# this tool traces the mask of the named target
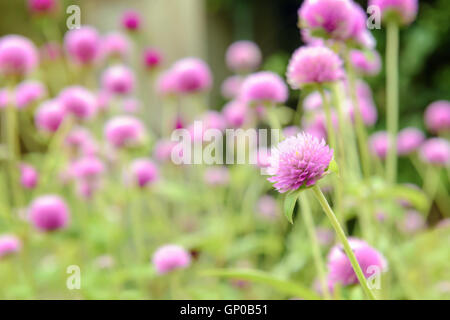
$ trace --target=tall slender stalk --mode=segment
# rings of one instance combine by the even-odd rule
[[[323,107],[325,111],[326,122],[328,141],[329,144],[333,150],[336,150],[336,136],[332,120],[332,117],[330,105],[328,99],[322,86],[318,85],[318,90],[321,96],[322,100]]]

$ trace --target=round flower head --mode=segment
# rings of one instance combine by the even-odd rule
[[[139,145],[142,141],[145,136],[145,129],[142,123],[136,118],[129,116],[117,116],[107,122],[105,126],[104,133],[106,138],[111,145],[117,148]]]
[[[35,81],[24,81],[17,86],[15,93],[16,100],[16,104],[19,109],[22,109],[45,97],[47,94],[47,90],[45,86],[41,82]]]
[[[259,198],[257,202],[256,207],[257,214],[258,214],[263,218],[268,220],[272,220],[276,219],[279,215],[279,210],[277,202],[275,198],[271,196],[267,195],[265,195],[260,198]]]
[[[0,39],[0,74],[7,76],[23,76],[32,72],[36,67],[38,63],[38,54],[37,49],[33,43],[28,38],[18,35],[6,35]]]
[[[382,159],[386,157],[389,146],[389,139],[388,135],[386,131],[380,131],[371,135],[369,139],[369,146],[372,153]]]
[[[401,130],[398,134],[397,141],[397,149],[399,155],[407,155],[417,150],[423,142],[425,140],[425,136],[421,130],[412,127]]]
[[[207,111],[202,115],[201,120],[203,124],[204,129],[217,129],[221,131],[223,131],[226,127],[226,122],[222,114],[216,111]]]
[[[161,52],[157,49],[153,48],[148,48],[144,51],[143,55],[143,59],[144,65],[147,69],[152,70],[160,66],[162,61],[162,56]]]
[[[381,67],[381,58],[379,54],[376,50],[364,51],[356,50],[352,50],[350,56],[351,62],[353,66],[358,73],[362,75],[374,76],[380,73]]]
[[[273,72],[264,71],[252,74],[247,77],[242,85],[240,97],[246,102],[259,103],[284,103],[288,97],[288,89],[282,78]]]
[[[262,59],[262,55],[260,49],[255,43],[250,41],[243,40],[235,42],[228,47],[226,54],[226,62],[228,67],[233,71],[240,73],[244,73],[251,72],[257,69],[261,63]]]
[[[321,95],[319,92],[316,91],[311,93],[303,100],[303,109],[307,111],[312,111],[317,110],[322,108],[323,103]],[[330,101],[329,94],[328,92],[324,93],[326,94],[328,101]]]
[[[221,87],[221,92],[222,96],[226,99],[234,99],[238,97],[240,93],[240,90],[245,79],[241,76],[235,75],[236,76],[231,76],[225,79],[222,84]]]
[[[378,7],[382,14],[382,18],[384,21],[393,20],[402,25],[407,25],[411,23],[415,20],[418,10],[418,0],[369,0],[369,6],[374,6]]]
[[[122,26],[127,30],[131,31],[135,31],[138,30],[141,24],[141,17],[139,13],[133,10],[130,10],[123,13],[121,21]]]
[[[398,223],[398,227],[403,233],[408,234],[413,234],[418,232],[422,230],[426,227],[426,222],[424,217],[419,212],[412,210],[410,210],[405,213],[405,215],[402,220]]]
[[[131,45],[128,38],[122,34],[118,32],[113,32],[108,34],[102,39],[101,44],[101,52],[103,57],[114,58],[125,58],[129,55]]]
[[[103,72],[102,77],[102,85],[103,89],[109,92],[116,94],[129,94],[133,90],[135,81],[134,73],[128,67],[121,65],[116,65],[108,68]]]
[[[191,262],[191,258],[189,252],[184,249],[183,247],[176,245],[169,244],[169,245],[160,246],[154,254],[152,259],[154,267],[159,274],[164,274],[175,270],[176,269],[183,269],[188,267]]]
[[[160,162],[165,162],[170,160],[171,158],[171,154],[173,149],[177,144],[177,142],[172,141],[168,139],[162,139],[164,140],[159,140],[155,145],[153,155],[156,160]]]
[[[420,148],[419,153],[420,156],[423,161],[435,165],[444,166],[448,166],[450,162],[450,146],[448,141],[444,139],[440,138],[432,138],[425,141]]]
[[[20,165],[20,182],[22,186],[23,187],[27,189],[34,189],[36,186],[38,182],[39,177],[38,173],[35,169],[35,168],[30,165],[24,163]]]
[[[88,26],[83,26],[82,28],[69,30],[65,35],[64,40],[64,45],[67,52],[69,56],[74,62],[82,64],[90,64],[94,62],[97,58],[101,50],[101,40],[99,35],[96,29],[92,27]]]
[[[307,133],[300,133],[296,136],[288,137],[271,150],[270,165],[267,172],[273,176],[268,179],[280,193],[298,189],[304,186],[311,186],[324,176],[333,157],[333,151],[326,145],[324,139],[320,140]]]
[[[55,0],[28,0],[28,7],[31,12],[37,14],[43,14],[52,12],[56,7],[57,4]]]
[[[90,91],[83,87],[79,86],[72,86],[64,89],[59,95],[58,99],[66,112],[71,114],[80,119],[86,119],[90,118],[94,116],[97,110],[97,99]]]
[[[176,80],[175,74],[170,70],[166,70],[168,71],[163,72],[158,76],[155,87],[156,92],[161,96],[171,96],[177,93]]]
[[[0,259],[6,256],[16,253],[20,251],[22,247],[22,243],[19,238],[13,235],[5,234],[4,235],[0,235]]]
[[[237,128],[241,127],[245,123],[249,116],[249,112],[247,104],[241,101],[237,100],[232,100],[225,105],[222,111],[224,117],[228,126],[230,127]]]
[[[450,102],[442,100],[443,101],[437,101],[430,104],[427,108],[425,112],[425,123],[427,127],[432,133],[436,133],[444,131],[450,131]]]
[[[52,231],[63,228],[68,224],[69,216],[69,212],[68,208],[66,204],[62,198],[56,195],[47,195],[36,198],[31,204],[29,210],[29,216],[30,220],[36,228],[42,231]]]
[[[329,283],[332,288],[337,284],[345,286],[358,283],[358,279],[349,260],[344,251],[341,245],[336,245],[331,250],[328,256],[328,263],[327,263],[329,271],[328,279]],[[370,276],[374,273],[374,268],[376,268],[380,271],[387,271],[387,263],[384,257],[376,250],[363,241],[355,238],[350,238],[349,243],[366,278]]]
[[[223,166],[218,166],[216,167],[210,167],[205,170],[204,177],[204,181],[207,185],[212,186],[224,186],[228,184],[230,179],[229,169]]]
[[[310,84],[318,84],[336,81],[343,78],[344,74],[342,67],[342,61],[336,53],[326,47],[318,46],[314,47],[308,46],[306,47],[301,47],[294,52],[288,65],[287,72],[287,80],[293,89],[298,89]]]
[[[176,62],[173,66],[172,70],[174,77],[176,89],[178,93],[192,93],[199,92],[207,90],[211,87],[212,83],[212,75],[208,65],[203,61],[197,58],[185,58]]]
[[[143,158],[141,159],[137,159],[133,161],[130,168],[133,181],[140,187],[142,188],[155,182],[158,178],[158,170],[155,164],[151,161],[147,159]]]
[[[36,127],[42,130],[49,132],[56,132],[63,121],[65,116],[65,110],[57,100],[51,100],[44,102],[40,105],[35,114],[35,121]]]
[[[94,180],[98,178],[104,173],[105,169],[104,165],[102,161],[96,157],[92,156],[85,156],[75,161],[71,166],[71,172],[74,177],[87,181]]]
[[[80,154],[86,156],[93,156],[97,150],[97,146],[95,141],[91,134],[87,129],[80,127],[76,127],[68,134],[64,142],[65,146],[73,150],[75,154]]]

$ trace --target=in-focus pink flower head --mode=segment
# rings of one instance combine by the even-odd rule
[[[257,44],[251,41],[245,40],[241,40],[233,43],[229,46],[226,52],[226,62],[229,69],[235,72],[240,73],[246,73],[255,71],[261,63],[262,59],[262,55],[260,49]]]
[[[205,171],[204,174],[204,182],[209,186],[215,186],[213,187],[221,186],[225,186],[229,184],[230,179],[230,175],[229,170],[227,167],[223,166],[216,166],[212,167],[208,167]]]
[[[177,269],[184,269],[188,267],[191,262],[191,258],[190,253],[181,246],[172,244],[168,244],[160,247],[157,249],[153,256],[152,261],[157,273],[164,274],[173,271]]]
[[[385,131],[380,131],[373,133],[369,138],[369,143],[370,151],[375,155],[384,160],[386,156],[389,148],[389,140],[388,133]]]
[[[21,164],[20,165],[20,182],[23,188],[28,189],[33,189],[35,188],[37,184],[39,179],[39,175],[35,168],[29,164],[23,163]]]
[[[104,36],[101,42],[101,53],[103,57],[110,58],[117,58],[124,59],[128,57],[130,53],[131,49],[131,44],[129,40],[126,36],[119,32],[111,32]]]
[[[402,129],[398,134],[397,139],[397,151],[399,155],[406,155],[410,154],[418,149],[423,142],[425,141],[425,137],[424,133],[420,130],[412,127]]]
[[[142,19],[141,20],[141,16],[137,11],[133,10],[129,10],[124,12],[121,19],[121,23],[122,27],[129,31],[136,31],[140,28]]]
[[[288,65],[286,76],[288,82],[293,89],[298,89],[303,87],[306,85],[327,83],[336,81],[344,78],[343,63],[339,56],[327,47],[317,46],[304,46],[296,50],[293,54]]]
[[[413,234],[423,230],[426,226],[426,222],[425,219],[422,214],[414,210],[410,210],[405,213],[405,214],[401,221],[399,221],[398,226],[399,230],[404,233],[407,234]]]
[[[0,259],[10,255],[13,254],[18,253],[22,248],[22,243],[20,239],[14,235],[10,234],[2,234],[4,235],[0,235]]]
[[[148,186],[154,183],[158,180],[159,176],[159,171],[157,167],[154,162],[148,159],[140,158],[135,160],[131,163],[130,172],[131,170],[132,179],[135,184],[141,188]]]
[[[320,140],[307,133],[302,132],[295,136],[288,137],[271,150],[270,165],[267,172],[273,176],[267,179],[274,184],[274,187],[281,193],[298,189],[302,187],[308,187],[313,185],[326,174],[329,165],[333,157],[333,150],[326,145],[324,139]]]
[[[38,51],[32,41],[25,37],[18,35],[7,35],[0,38],[0,74],[7,77],[12,76],[17,76],[22,77],[32,72],[37,67],[39,60]]]
[[[425,162],[434,165],[447,167],[450,163],[450,146],[449,142],[445,139],[441,138],[430,138],[423,143],[420,148],[419,151],[420,158]]]
[[[353,66],[358,73],[362,75],[373,76],[377,75],[381,70],[381,58],[379,54],[376,50],[367,50],[363,51],[359,50],[352,50],[350,58]]]
[[[148,48],[144,50],[143,57],[143,62],[145,67],[149,70],[154,70],[154,69],[159,67],[161,64],[163,60],[163,56],[159,49],[153,48]]]
[[[238,75],[234,75],[229,77],[224,80],[221,86],[221,92],[222,96],[226,99],[235,99],[239,97],[241,88],[243,83],[245,79],[244,77]]]
[[[64,200],[60,196],[56,195],[45,195],[34,199],[29,208],[29,219],[37,229],[43,231],[47,232],[52,231],[66,227],[69,221],[69,217],[70,215],[69,210]]]
[[[175,73],[170,69],[161,73],[158,77],[155,84],[155,91],[156,91],[158,95],[165,97],[173,96],[177,93],[176,78]]]
[[[37,128],[44,131],[49,132],[56,132],[60,126],[64,119],[66,114],[65,110],[59,102],[59,101],[55,99],[53,100],[49,100],[42,103],[38,108],[35,114],[35,123]]]
[[[32,80],[28,80],[21,83],[16,87],[15,93],[16,105],[18,109],[23,109],[40,100],[47,96],[47,90],[43,83],[36,81]]]
[[[70,171],[72,176],[78,179],[83,180],[87,182],[93,181],[97,179],[102,176],[105,171],[105,167],[102,161],[98,158],[94,156],[83,156],[82,158],[78,159],[74,162],[71,165]]]
[[[267,195],[263,195],[263,196],[259,198],[256,204],[256,213],[261,217],[267,220],[274,220],[278,218],[280,213],[279,211],[280,211],[276,200],[273,196]]]
[[[66,88],[62,90],[58,97],[58,99],[65,111],[69,114],[71,114],[80,120],[92,118],[96,114],[97,110],[97,100],[94,94],[90,91],[84,87],[80,86],[72,86]]]
[[[450,131],[450,101],[440,100],[442,101],[437,101],[430,104],[427,108],[424,116],[425,124],[429,131],[433,133],[446,132]]]
[[[413,22],[417,16],[418,10],[418,0],[369,0],[369,6],[377,6],[382,14],[382,18],[384,21],[388,21],[392,20],[395,21],[401,25],[407,25]]]
[[[130,116],[116,116],[108,121],[105,125],[104,134],[108,142],[113,146],[117,148],[130,147],[141,145],[143,143],[146,136],[145,132],[145,128],[141,121],[134,117]]]
[[[240,97],[243,101],[255,104],[266,103],[274,104],[283,103],[288,99],[288,89],[283,79],[278,74],[267,71],[261,71],[247,76],[243,84],[242,85]]]
[[[103,72],[101,82],[104,90],[119,95],[123,95],[131,93],[134,88],[135,82],[135,77],[133,71],[129,68],[123,65],[116,65],[109,67]]]
[[[241,127],[248,121],[250,116],[249,113],[249,109],[246,103],[242,101],[238,100],[232,100],[225,105],[222,111],[223,117],[224,117],[228,127],[237,128]]]
[[[91,64],[95,62],[99,56],[101,52],[101,46],[102,44],[101,39],[97,31],[94,27],[88,26],[82,26],[81,28],[69,30],[65,35],[64,40],[64,46],[66,51],[73,62],[80,64]]]
[[[359,282],[351,264],[342,247],[340,244],[333,247],[328,254],[328,261],[327,265],[329,270],[328,281],[331,288],[333,288],[337,284],[344,286],[355,284]],[[349,243],[363,272],[366,279],[374,273],[374,268],[378,268],[379,273],[387,271],[387,262],[383,255],[375,249],[367,244],[365,241],[354,238],[349,238]]]
[[[58,4],[57,4],[56,0],[28,0],[28,9],[34,14],[45,14],[53,12],[57,7]]]
[[[176,62],[171,69],[173,73],[175,83],[175,87],[178,93],[183,94],[202,92],[207,90],[211,88],[212,84],[212,74],[209,67],[203,60],[196,58],[188,57],[190,58],[184,58]]]

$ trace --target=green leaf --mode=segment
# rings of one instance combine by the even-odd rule
[[[329,165],[327,170],[328,172],[337,174],[339,177],[339,168],[337,162],[333,159],[332,159]]]
[[[257,283],[266,284],[280,292],[286,294],[309,300],[317,300],[321,298],[318,295],[308,288],[287,279],[283,279],[262,271],[251,269],[210,269],[202,272],[203,275],[208,276],[213,276],[239,279],[251,281]]]
[[[287,194],[284,203],[284,213],[286,217],[291,224],[293,224],[293,212],[295,205],[300,193],[304,189],[300,189],[298,190],[294,190]]]

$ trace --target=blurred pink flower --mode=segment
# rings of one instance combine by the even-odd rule
[[[450,145],[448,141],[442,138],[430,138],[423,143],[420,148],[419,151],[420,158],[425,162],[431,164],[439,166],[448,166],[450,162]]]
[[[226,52],[226,62],[228,67],[233,71],[240,73],[244,73],[251,72],[257,69],[261,63],[262,59],[262,55],[260,49],[254,42],[245,40],[241,40],[233,43],[228,48]]]
[[[139,29],[141,25],[141,16],[137,11],[133,10],[129,10],[125,12],[124,12],[121,19],[121,23],[124,28],[129,31],[135,31]]]
[[[0,74],[7,77],[10,76],[24,76],[32,72],[37,66],[39,61],[37,48],[35,46],[28,38],[18,35],[7,35],[0,38]]]
[[[397,150],[399,155],[407,155],[417,150],[424,141],[425,140],[425,136],[423,132],[416,128],[410,127],[402,129],[398,134],[397,141]]]
[[[162,62],[163,58],[161,53],[158,49],[154,48],[146,48],[143,54],[143,59],[144,65],[147,69],[152,70],[160,66]]]
[[[30,206],[29,211],[29,217],[34,226],[38,229],[42,231],[52,231],[66,227],[69,221],[69,210],[64,200],[60,196],[54,195],[45,195],[34,199]]]
[[[426,127],[431,131],[429,132],[436,133],[441,132],[450,131],[450,101],[440,100],[442,101],[437,101],[430,104],[427,108],[425,112],[424,117]]]
[[[178,93],[186,94],[187,93],[193,93],[205,91],[211,88],[212,84],[212,75],[209,67],[203,60],[196,58],[183,58],[175,63],[171,69],[173,73],[175,83],[175,87]]]
[[[176,269],[182,269],[186,268],[190,265],[191,261],[191,257],[188,251],[186,251],[183,247],[176,245],[169,244],[159,247],[154,254],[152,260],[154,266],[158,274],[164,274],[175,270]]]
[[[21,240],[17,237],[13,235],[9,234],[2,234],[4,235],[0,235],[0,259],[12,254],[19,252],[22,248],[22,244]]]
[[[69,30],[65,35],[64,40],[64,46],[69,56],[74,62],[82,64],[90,64],[94,63],[99,56],[101,52],[101,40],[99,35],[96,29],[90,26],[83,26],[82,28]]]
[[[154,183],[154,182],[158,180],[159,175],[157,166],[150,160],[143,158],[134,160],[131,164],[131,168],[130,169],[133,181],[140,187],[142,188]]]
[[[96,114],[97,110],[97,100],[95,96],[87,89],[81,86],[71,86],[66,88],[62,90],[58,97],[59,102],[66,112],[73,115],[80,120],[92,118]]]
[[[130,53],[131,49],[131,45],[129,39],[124,35],[118,32],[111,32],[104,36],[101,42],[101,53],[103,57],[110,58],[119,58],[123,59],[127,57]]]
[[[140,145],[145,137],[145,128],[141,121],[136,118],[129,116],[116,116],[108,121],[105,125],[104,134],[108,142],[113,146],[119,148]]]
[[[227,99],[235,99],[239,97],[240,91],[243,83],[245,79],[244,77],[238,75],[234,75],[227,78],[223,81],[221,88],[221,92],[223,97]]]
[[[29,80],[20,83],[16,88],[15,92],[16,104],[17,108],[21,109],[25,108],[39,100],[40,100],[47,96],[47,90],[43,83],[37,81]]]
[[[379,54],[376,50],[365,51],[357,50],[352,50],[350,58],[351,58],[351,62],[353,66],[358,73],[362,75],[374,76],[378,74],[381,70],[381,58]]]
[[[386,157],[389,146],[389,139],[388,135],[386,131],[380,131],[373,134],[369,137],[369,146],[372,153],[382,159]]]
[[[113,65],[115,66],[108,67],[102,74],[101,80],[103,89],[108,92],[120,95],[129,94],[134,89],[135,83],[135,77],[133,71],[129,68],[123,65]]]
[[[49,100],[42,103],[38,108],[35,114],[35,121],[36,127],[42,130],[49,132],[56,132],[63,121],[66,113],[64,109],[61,105],[58,100]]]
[[[273,104],[286,102],[288,95],[288,89],[282,78],[273,72],[265,71],[252,74],[247,77],[242,85],[240,98],[242,98],[244,102],[261,103],[273,103]]]
[[[249,116],[249,109],[246,103],[238,100],[232,100],[226,104],[223,108],[222,113],[227,123],[228,127],[236,128],[243,127],[244,123],[248,121]]]
[[[35,188],[37,184],[39,179],[39,175],[35,168],[29,164],[23,163],[20,166],[20,182],[22,186],[26,189],[33,189]]]
[[[380,9],[382,14],[383,20],[390,20],[392,19],[403,25],[407,25],[411,23],[415,20],[418,10],[418,0],[369,0],[369,6],[376,6]]]

